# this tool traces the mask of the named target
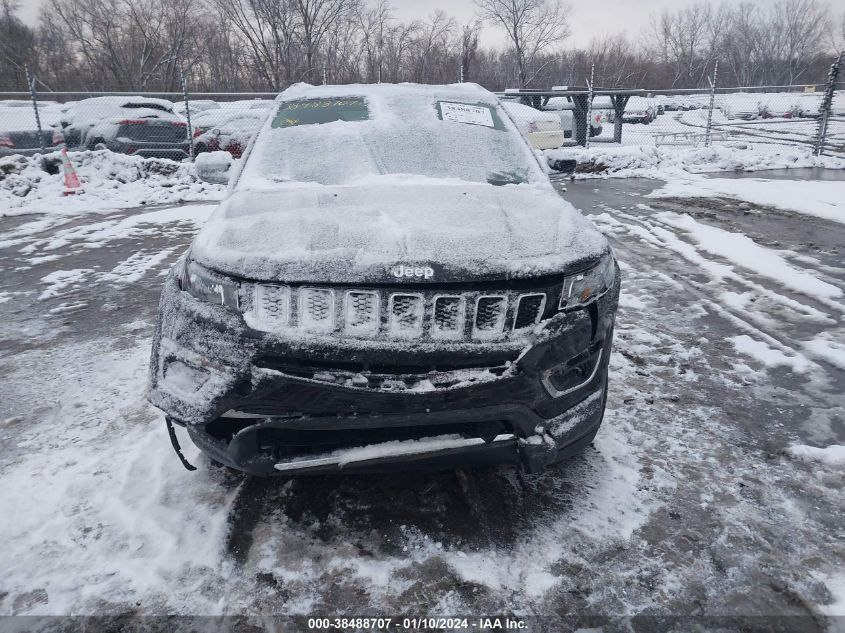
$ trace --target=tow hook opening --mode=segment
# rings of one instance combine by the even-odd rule
[[[175,429],[172,420],[169,416],[165,416],[165,420],[172,447],[176,453],[185,469],[189,471],[194,471],[198,469],[188,462],[183,454],[175,432]]]

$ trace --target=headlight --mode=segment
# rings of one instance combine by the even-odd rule
[[[238,284],[224,279],[212,273],[195,262],[188,261],[182,276],[182,289],[198,299],[212,303],[238,309]]]
[[[615,261],[611,253],[606,253],[599,264],[588,270],[565,279],[558,309],[570,308],[587,303],[603,293],[612,286],[616,272]]]

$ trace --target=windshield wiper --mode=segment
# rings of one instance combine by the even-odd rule
[[[502,186],[510,184],[522,184],[526,181],[523,173],[512,171],[508,171],[504,172],[492,172],[487,175],[486,179],[487,183],[496,186]]]

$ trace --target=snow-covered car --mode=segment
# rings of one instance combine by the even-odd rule
[[[219,110],[222,106],[218,103],[212,100],[189,100],[187,106],[184,101],[175,102],[173,105],[173,111],[184,118],[190,112],[191,117],[192,117],[211,110]]]
[[[729,94],[720,96],[720,108],[727,119],[736,120],[754,120],[759,119],[763,110],[763,105],[758,95],[750,94]]]
[[[194,129],[194,156],[205,152],[226,151],[236,158],[240,157],[267,117],[267,109],[255,109],[239,111],[227,110],[211,110],[198,115],[192,122]]]
[[[623,123],[636,123],[649,124],[656,118],[657,114],[655,105],[649,100],[644,97],[632,96],[627,103],[623,115]]]
[[[255,99],[241,100],[227,102],[223,102],[220,104],[222,108],[233,110],[266,110],[272,108],[275,104],[274,100],[256,98]]]
[[[565,97],[550,97],[543,107],[544,110],[556,113],[560,117],[561,125],[567,138],[574,137],[574,105],[571,100]],[[590,126],[589,133],[592,138],[601,134],[602,128],[603,112],[598,109],[593,109],[590,116]]]
[[[165,100],[131,96],[127,97],[99,97],[81,100],[62,114],[61,123],[68,149],[105,149],[124,154],[180,160],[190,156],[190,146],[186,122],[173,111],[173,104]]]
[[[63,143],[63,135],[52,127],[56,122],[55,115],[51,115],[47,108],[39,108],[39,115],[41,122],[41,132],[39,136],[38,122],[31,104],[27,107],[0,107],[0,156],[15,155],[33,155],[42,151],[42,147],[46,150],[54,149]]]
[[[151,357],[148,399],[164,412],[172,444],[182,459],[174,425],[183,425],[195,444],[215,462],[257,475],[447,467],[509,461],[533,472],[576,453],[596,436],[605,408],[609,359],[620,284],[619,269],[604,235],[555,191],[536,155],[493,95],[474,83],[445,86],[405,84],[313,86],[298,83],[282,93],[245,156],[236,163],[224,151],[200,155],[196,171],[203,180],[230,183],[225,198],[165,279]]]
[[[777,118],[784,118],[789,119],[800,116],[802,109],[801,105],[796,98],[794,101],[774,99],[761,104],[760,117],[764,119]]]
[[[560,117],[555,113],[542,111],[519,103],[505,101],[501,103],[505,110],[511,117],[519,130],[527,139],[533,148],[538,150],[559,148],[564,142],[565,136]]]

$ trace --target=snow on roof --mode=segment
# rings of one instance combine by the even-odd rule
[[[462,83],[438,85],[406,83],[390,84],[360,84],[326,85],[315,86],[305,83],[298,83],[291,86],[280,94],[276,99],[281,101],[309,98],[355,96],[364,97],[382,95],[405,95],[409,98],[465,99],[470,98],[493,105],[498,103],[496,96],[479,85],[474,83]]]
[[[555,113],[546,111],[541,111],[529,106],[520,103],[510,102],[502,102],[502,106],[518,123],[522,123],[532,121],[543,121],[559,123],[560,119],[559,115]]]
[[[105,96],[101,97],[93,97],[81,100],[74,105],[78,108],[84,107],[86,108],[105,107],[110,106],[117,107],[121,107],[127,104],[150,104],[157,105],[169,109],[173,109],[173,102],[163,99],[152,98],[140,96]]]
[[[33,131],[37,130],[37,124],[34,112],[32,108],[13,107],[4,107],[0,106],[0,131],[7,132],[16,132]],[[42,128],[48,128],[57,122],[57,113],[48,109],[44,109],[39,112]]]

